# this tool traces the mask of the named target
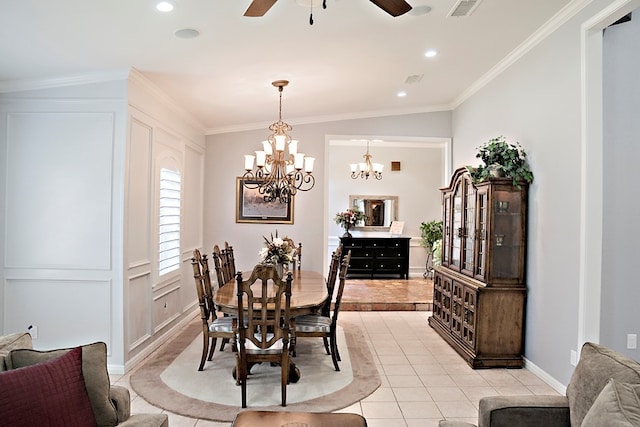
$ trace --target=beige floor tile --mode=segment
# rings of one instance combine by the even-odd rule
[[[435,402],[442,414],[446,418],[473,418],[477,420],[477,408],[468,401],[445,401],[441,402]]]
[[[400,408],[405,419],[418,418],[442,418],[443,415],[439,409],[435,402],[399,402]]]
[[[398,418],[396,419],[367,419],[367,427],[405,427],[408,426],[403,418]]]
[[[441,418],[436,418],[432,419],[406,419],[407,427],[438,427],[439,422]]]
[[[419,377],[415,375],[387,375],[387,378],[391,387],[418,387],[423,386],[423,384]]]
[[[363,412],[363,416],[367,419],[379,419],[383,418],[388,419],[403,419],[402,413],[399,406],[397,402],[361,402]]]
[[[430,395],[424,387],[395,387],[397,388],[392,388],[395,399],[398,402],[432,402],[433,400]]]
[[[453,419],[476,424],[478,402],[483,396],[525,394],[559,394],[533,373],[525,369],[492,369],[474,370],[426,323],[430,313],[413,311],[391,312],[368,312],[346,311],[341,313],[341,322],[350,322],[360,326],[374,357],[374,361],[380,373],[381,385],[374,393],[361,401],[335,412],[356,413],[365,416],[369,427],[436,427],[440,419]],[[132,398],[132,413],[160,413],[162,409],[152,406],[134,393],[129,384],[130,372],[125,375],[111,375],[111,383],[129,388]],[[169,413],[172,427],[228,427],[229,423],[222,423],[192,419]]]
[[[465,402],[469,402],[469,399],[467,397],[459,387],[433,387],[427,386],[427,390],[435,402],[445,402],[450,401]]]
[[[416,373],[412,366],[408,364],[406,365],[399,365],[393,364],[391,365],[384,365],[383,367],[384,371],[387,376],[416,376]]]
[[[373,393],[362,400],[362,402],[396,402],[396,397],[391,387],[380,387]]]

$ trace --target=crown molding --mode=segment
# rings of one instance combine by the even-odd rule
[[[196,130],[206,136],[205,130],[205,126],[167,94],[158,86],[146,77],[143,73],[133,67],[130,72],[129,79],[130,82],[137,85],[163,105],[175,113]]]
[[[452,109],[450,105],[435,105],[421,107],[401,109],[372,111],[359,112],[331,115],[303,117],[288,119],[287,123],[291,125],[299,125],[361,119],[374,118],[393,116],[425,113],[445,111],[449,111]],[[206,131],[206,135],[211,135],[264,129],[269,127],[272,122],[264,122],[260,123],[252,123],[226,127],[210,128]]]
[[[451,109],[455,109],[489,83],[503,72],[542,41],[550,35],[562,25],[572,18],[594,0],[575,0],[569,3],[544,24],[515,49],[463,92],[452,102]]]
[[[73,75],[42,79],[29,79],[5,81],[0,81],[0,93],[7,93],[55,88],[99,83],[118,80],[123,80],[128,78],[130,70],[128,68],[124,69],[108,70],[98,72],[88,73],[80,75]]]

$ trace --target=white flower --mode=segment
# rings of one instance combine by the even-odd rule
[[[284,243],[283,239],[277,237],[273,239],[273,245],[277,247],[281,247]]]
[[[268,254],[268,249],[266,246],[259,251],[259,255],[261,259],[265,259]]]

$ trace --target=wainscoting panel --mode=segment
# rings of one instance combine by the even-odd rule
[[[112,174],[114,141],[114,113],[54,112],[26,112],[8,114],[7,159],[5,267],[16,268],[110,269],[111,251]]]
[[[111,282],[107,280],[49,280],[27,279],[6,279],[5,284],[5,322],[7,331],[26,331],[29,325],[37,327],[37,338],[33,342],[34,348],[45,349],[76,346],[97,341],[105,341],[108,349],[112,347]]]

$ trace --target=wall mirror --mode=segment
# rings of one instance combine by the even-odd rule
[[[388,231],[392,221],[398,220],[398,196],[373,195],[349,195],[349,205],[356,208],[365,213],[366,220],[357,224],[353,229],[360,230],[383,231]]]

